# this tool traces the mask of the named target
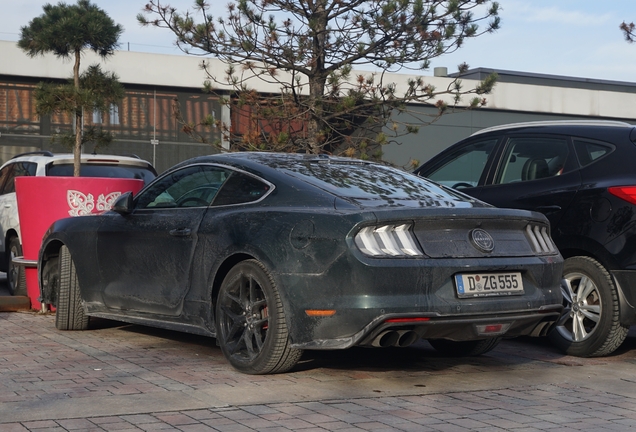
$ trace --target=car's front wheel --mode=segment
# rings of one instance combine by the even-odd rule
[[[228,272],[220,288],[216,305],[216,325],[217,339],[223,353],[233,367],[242,372],[252,374],[282,373],[292,368],[300,358],[302,351],[291,347],[282,303],[274,280],[261,263],[255,260],[247,260],[238,264]]]
[[[56,294],[56,309],[55,324],[57,329],[62,330],[83,330],[88,329],[89,319],[84,310],[81,300],[80,288],[74,262],[70,253],[66,246],[62,246],[59,252],[59,267],[58,280],[52,274],[53,280],[54,288],[58,290]]]
[[[599,262],[592,258],[583,256],[577,256],[565,260],[563,282],[561,287],[564,300],[564,312],[556,326],[549,336],[552,343],[566,354],[583,357],[603,356],[609,354],[618,348],[626,338],[629,328],[621,325],[619,318],[619,309],[617,289],[609,273]]]
[[[437,351],[446,356],[459,357],[465,357],[478,356],[486,353],[494,349],[500,341],[500,338],[488,338],[490,339],[467,341],[454,341],[442,339],[430,340],[428,341]]]
[[[9,248],[7,268],[7,285],[10,295],[26,295],[26,286],[25,269],[21,266],[14,264],[13,258],[22,256],[22,247],[19,238],[14,236],[9,239],[8,244]]]

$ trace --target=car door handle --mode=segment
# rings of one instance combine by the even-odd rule
[[[542,213],[550,213],[554,212],[559,211],[561,210],[561,206],[555,205],[550,205],[548,206],[540,206],[536,208],[536,210]]]
[[[185,237],[190,236],[191,232],[191,229],[187,228],[182,228],[178,229],[173,229],[169,231],[169,234],[176,237]]]

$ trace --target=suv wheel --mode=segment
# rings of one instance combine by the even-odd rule
[[[8,260],[7,267],[7,286],[11,295],[26,295],[26,289],[25,270],[24,268],[13,263],[13,258],[20,256],[22,256],[22,248],[18,237],[10,237],[8,244],[9,246],[9,253],[7,254]]]
[[[588,357],[601,356],[609,354],[619,347],[626,338],[629,328],[621,325],[619,319],[619,310],[617,289],[608,271],[597,261],[589,257],[577,256],[565,260],[562,289],[564,300],[564,313],[549,337],[553,344],[567,354],[582,357]]]

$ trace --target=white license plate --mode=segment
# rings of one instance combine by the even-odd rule
[[[455,284],[459,298],[507,295],[519,295],[524,293],[521,274],[522,273],[516,272],[514,273],[496,273],[474,274],[459,274],[455,275]]]

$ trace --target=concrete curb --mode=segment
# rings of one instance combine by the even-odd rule
[[[31,303],[29,297],[25,296],[0,296],[0,312],[14,312],[18,311],[31,310]]]

